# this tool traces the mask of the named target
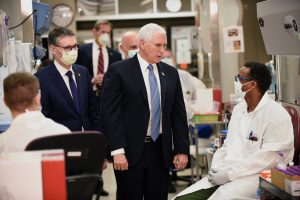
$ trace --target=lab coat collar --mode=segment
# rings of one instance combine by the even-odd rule
[[[267,92],[265,92],[265,93],[258,104],[255,109],[251,112],[249,113],[254,113],[260,110],[267,102],[269,98],[269,96]],[[245,100],[244,103],[244,110],[247,114],[247,110],[248,106]]]

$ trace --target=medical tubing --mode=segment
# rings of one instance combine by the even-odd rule
[[[19,24],[13,27],[9,28],[9,30],[10,30],[14,29],[18,27],[24,23],[26,22],[24,21],[27,21],[31,15],[32,15],[38,10],[35,10],[30,14]]]

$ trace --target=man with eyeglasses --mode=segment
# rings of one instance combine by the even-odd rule
[[[99,112],[97,106],[96,99],[92,89],[91,78],[87,69],[82,66],[74,64],[77,58],[78,46],[75,34],[69,29],[63,27],[59,27],[52,30],[49,34],[48,41],[49,39],[49,48],[55,60],[51,64],[39,71],[35,74],[40,81],[42,112],[45,116],[50,118],[57,122],[66,126],[72,131],[93,130],[100,130],[99,117]]]
[[[270,169],[276,166],[279,152],[283,154],[282,161],[286,164],[292,161],[294,152],[294,143],[293,128],[290,117],[286,110],[279,104],[269,97],[267,91],[271,83],[271,74],[267,67],[263,64],[255,62],[248,62],[240,69],[239,74],[235,78],[235,91],[237,96],[244,99],[239,104],[235,106],[229,124],[227,137],[223,146],[214,154],[210,171],[208,172],[208,176],[202,179],[182,192],[175,198],[176,200],[223,199],[259,199],[257,192],[259,181],[259,174],[264,170]]]

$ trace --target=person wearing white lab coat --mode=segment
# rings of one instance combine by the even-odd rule
[[[177,69],[178,71],[179,76],[182,88],[186,110],[187,112],[188,118],[191,118],[194,110],[192,107],[196,100],[196,93],[197,89],[205,89],[206,87],[203,82],[186,71],[181,69]],[[175,59],[171,51],[167,49],[166,49],[163,54],[163,58],[164,57],[161,61],[166,63],[174,67],[176,67]]]
[[[0,152],[9,152],[24,151],[24,150],[28,143],[37,138],[45,136],[69,133],[71,132],[68,128],[62,125],[57,123],[50,119],[45,117],[40,110],[40,103],[39,84],[38,79],[34,76],[28,73],[22,72],[18,72],[12,74],[5,78],[3,82],[4,92],[4,101],[7,106],[10,110],[12,115],[13,120],[9,128],[4,133],[0,134]]]
[[[289,163],[293,159],[294,149],[294,143],[293,128],[290,116],[283,107],[270,98],[266,92],[271,84],[271,74],[267,67],[262,63],[248,62],[240,70],[239,74],[236,78],[235,85],[236,95],[240,97],[244,97],[244,101],[235,106],[229,124],[227,137],[223,146],[214,154],[210,171],[207,176],[177,195],[176,200],[193,199],[220,199],[224,200],[228,199],[260,199],[257,195],[257,191],[259,183],[259,173],[264,170],[269,169],[276,166],[279,152],[283,153],[283,160],[285,164]]]

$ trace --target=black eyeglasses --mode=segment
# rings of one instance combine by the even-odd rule
[[[239,81],[238,80],[240,81],[251,80],[253,79],[250,77],[244,77],[239,74],[235,76],[235,81]]]
[[[80,45],[76,44],[72,46],[68,46],[62,47],[64,46],[54,45],[56,46],[64,49],[66,51],[64,52],[69,52],[73,50],[73,49],[76,50],[80,47],[78,46]]]

